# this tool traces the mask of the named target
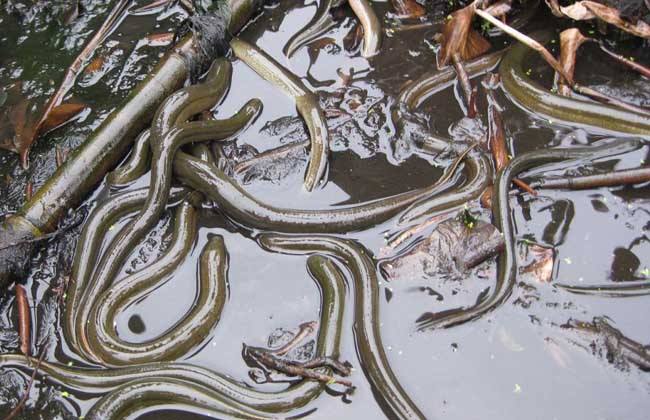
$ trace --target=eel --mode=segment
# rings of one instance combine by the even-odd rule
[[[65,212],[79,204],[114,166],[123,158],[134,139],[150,122],[155,111],[166,97],[179,88],[204,60],[202,56],[207,44],[211,51],[215,46],[226,44],[230,34],[236,34],[262,7],[265,0],[227,0],[220,3],[215,19],[221,21],[223,30],[210,33],[215,37],[208,39],[204,33],[190,34],[184,37],[161,59],[159,63],[128,97],[122,105],[110,114],[85,142],[71,154],[42,187],[14,214],[5,218],[0,225],[0,287],[5,288],[10,282],[27,276],[29,269],[29,260],[36,248],[36,239],[54,231]]]
[[[291,37],[283,49],[284,54],[290,58],[294,55],[297,50],[310,43],[329,30],[335,25],[334,21],[330,13],[332,9],[343,4],[346,0],[318,0],[318,6],[315,14],[311,20],[302,28]]]
[[[400,115],[395,113],[400,111],[413,112],[430,96],[451,85],[456,78],[456,72],[452,66],[446,66],[439,70],[425,73],[402,89],[398,95],[394,111],[395,120],[399,120]],[[474,77],[487,71],[495,67],[499,62],[505,51],[500,50],[464,63],[465,69],[467,73],[470,77]]]
[[[230,119],[223,120],[197,121],[176,125],[162,136],[161,143],[154,147],[158,132],[163,132],[163,128],[156,129],[152,126],[150,143],[153,151],[151,185],[149,194],[143,207],[135,219],[121,229],[109,245],[99,261],[87,293],[93,295],[106,289],[112,281],[133,248],[157,221],[165,205],[171,182],[171,164],[175,151],[185,142],[228,138],[241,129],[255,116],[259,114],[262,103],[258,100],[252,100]],[[215,99],[205,99],[209,96],[203,94],[211,90],[206,86],[200,89],[198,85],[182,89],[178,96],[172,96],[161,108],[156,116],[157,124],[163,126],[175,121],[183,121]],[[84,295],[80,300],[79,318],[86,319],[90,310]],[[223,73],[217,72],[209,83],[221,80],[218,75]],[[191,92],[189,88],[198,88]]]
[[[623,134],[633,135],[650,136],[650,117],[610,105],[601,104],[577,98],[562,96],[546,90],[527,76],[524,66],[529,58],[530,49],[523,44],[517,43],[506,54],[500,65],[499,71],[503,88],[512,101],[535,115],[542,115],[552,119],[566,122],[573,125],[580,125]],[[544,43],[550,40],[551,36],[549,32],[533,33],[533,37]]]
[[[409,191],[400,194],[355,205],[316,210],[278,208],[257,200],[215,166],[183,153],[179,151],[174,160],[174,173],[190,187],[205,194],[209,198],[218,204],[224,213],[236,221],[250,228],[297,233],[338,233],[364,229],[385,221],[398,213],[409,205],[438,191],[441,186],[435,185]],[[440,198],[439,207],[429,206],[428,211],[445,209],[454,201]]]
[[[197,233],[197,212],[186,200],[178,209],[171,243],[163,256],[147,267],[127,277],[98,296],[92,303],[92,309],[86,323],[88,330],[88,338],[92,354],[98,358],[104,366],[132,365],[145,362],[166,361],[181,357],[205,339],[220,317],[227,295],[226,279],[228,266],[228,257],[222,236],[213,236],[205,246],[199,258],[199,273],[196,287],[197,296],[191,308],[178,323],[160,336],[146,342],[130,343],[118,337],[116,326],[116,315],[160,286],[178,266],[193,248]]]
[[[148,188],[144,188],[122,193],[114,196],[97,206],[88,216],[76,245],[69,286],[66,291],[66,298],[62,324],[66,342],[74,351],[79,352],[79,348],[74,326],[80,299],[84,292],[96,263],[104,236],[113,224],[126,214],[137,211],[144,203],[148,194]],[[188,189],[174,189],[170,195],[170,201],[174,201],[188,194]]]
[[[84,368],[64,365],[43,361],[38,369],[50,381],[69,389],[92,395],[105,394],[85,418],[117,419],[127,410],[136,410],[143,396],[128,385],[133,384],[139,390],[145,389],[152,398],[149,403],[165,407],[171,402],[186,403],[196,393],[215,397],[211,402],[212,414],[222,417],[224,405],[231,405],[236,409],[247,408],[246,413],[254,412],[275,417],[303,407],[322,393],[327,385],[311,380],[303,380],[281,391],[265,392],[254,389],[225,375],[197,366],[185,363],[156,362],[110,369]],[[320,324],[315,353],[316,357],[338,357],[345,299],[344,276],[329,257],[315,256],[308,260],[310,272],[321,292]],[[37,359],[18,354],[0,355],[0,367],[33,371]],[[172,394],[166,394],[164,399],[158,399],[154,388],[159,384],[180,384]]]
[[[360,364],[371,386],[378,403],[388,418],[412,419],[425,417],[419,409],[411,400],[402,387],[393,373],[385,353],[379,328],[379,282],[374,261],[365,249],[354,241],[323,235],[287,235],[272,233],[264,233],[257,236],[257,242],[263,249],[274,252],[296,255],[301,255],[318,253],[339,259],[351,273],[352,283],[349,288],[354,290],[354,317],[353,326],[355,342]]]
[[[317,95],[306,88],[299,78],[283,67],[267,54],[258,48],[238,38],[234,38],[230,44],[235,56],[241,60],[263,78],[284,92],[294,100],[298,111],[306,123],[310,136],[310,157],[304,180],[304,187],[306,191],[311,191],[324,180],[326,174],[329,151],[329,133],[324,114],[320,106]]]
[[[137,137],[132,148],[129,156],[126,161],[113,171],[107,174],[106,180],[109,185],[116,187],[123,187],[129,185],[145,173],[149,169],[151,152],[149,143],[150,135],[150,129],[146,129]]]
[[[382,38],[382,32],[381,23],[374,11],[368,0],[348,0],[348,3],[359,20],[361,25],[363,28],[363,38],[364,40],[361,52],[362,57],[366,58],[370,58],[378,53],[381,45]]]
[[[463,161],[467,170],[467,181],[460,187],[447,192],[443,194],[429,195],[413,203],[400,214],[398,221],[398,225],[402,226],[421,221],[427,217],[431,216],[443,209],[449,209],[461,206],[470,201],[475,199],[480,196],[491,183],[492,175],[492,167],[489,160],[483,152],[477,151],[468,153],[464,158]]]
[[[639,148],[642,142],[632,139],[606,139],[595,143],[588,147],[545,149],[529,152],[516,157],[497,175],[492,203],[493,207],[494,224],[502,233],[505,240],[505,249],[499,256],[497,262],[498,267],[496,284],[491,294],[473,306],[466,308],[456,308],[437,313],[425,313],[417,321],[419,331],[440,328],[446,328],[472,321],[489,313],[505,302],[510,295],[515,285],[517,271],[516,246],[509,202],[509,189],[512,179],[522,172],[532,167],[555,162],[586,159],[591,160],[603,157],[626,153]]]

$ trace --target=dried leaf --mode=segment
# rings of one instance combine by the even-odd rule
[[[63,125],[79,114],[82,110],[86,108],[85,104],[69,103],[60,105],[52,109],[47,118],[42,124],[40,134],[50,131]]]
[[[391,3],[396,13],[397,17],[407,19],[412,19],[421,17],[425,15],[426,11],[424,7],[419,4],[414,0],[391,0]]]
[[[31,337],[32,333],[31,328],[31,311],[26,291],[22,285],[16,284],[15,289],[16,301],[18,316],[18,329],[21,342],[21,347],[20,345],[21,352],[27,356],[31,356]]]
[[[96,57],[84,68],[83,73],[86,75],[95,73],[99,71],[103,66],[104,65],[106,56],[104,55],[100,55]]]
[[[461,56],[464,61],[470,60],[478,57],[484,54],[491,48],[491,44],[481,35],[476,31],[472,29],[468,35],[467,41],[464,48],[461,52]]]
[[[579,30],[575,28],[571,28],[563,31],[560,35],[560,64],[567,75],[573,78],[575,72],[576,56],[578,48],[589,39],[583,36]],[[561,76],[558,75],[558,94],[565,96],[571,96],[572,90],[571,88]]]
[[[521,268],[519,272],[532,275],[535,280],[540,283],[550,283],[552,280],[555,256],[555,252],[553,248],[549,248],[534,244],[529,244],[527,251],[529,256],[532,256],[533,260],[531,263]]]
[[[442,30],[441,43],[441,48],[438,57],[438,67],[440,68],[449,64],[454,53],[459,53],[463,49],[469,34],[475,10],[475,5],[473,3],[466,7],[453,12],[447,20]]]
[[[588,20],[593,19],[596,17],[582,2],[578,2],[566,7],[559,6],[559,10],[566,16],[574,20]]]
[[[619,11],[614,8],[589,0],[584,0],[565,7],[559,7],[560,11],[565,15],[575,20],[586,20],[598,18],[627,32],[639,37],[646,38],[650,38],[650,26],[641,19],[634,23],[624,20],[621,16]]]
[[[490,47],[490,43],[477,32],[471,28],[473,17],[476,9],[475,2],[468,6],[453,12],[443,27],[441,38],[441,47],[438,57],[438,67],[440,68],[449,64],[454,54],[458,54],[463,61],[469,60],[478,57],[487,51]]]
[[[511,11],[511,5],[509,1],[501,1],[491,5],[484,10],[493,16],[498,17],[506,17],[504,16]]]

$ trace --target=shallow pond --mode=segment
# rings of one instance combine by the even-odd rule
[[[495,285],[496,261],[493,257],[461,278],[413,276],[379,280],[379,325],[387,358],[402,387],[427,418],[480,419],[645,419],[650,411],[650,376],[625,360],[608,360],[607,352],[595,337],[561,327],[571,319],[584,321],[603,316],[627,337],[641,343],[650,343],[648,296],[617,298],[572,294],[554,284],[587,285],[650,279],[650,191],[647,184],[577,191],[542,190],[536,198],[522,193],[509,201],[520,251],[530,242],[553,248],[555,256],[550,283],[521,274],[508,301],[481,318],[452,328],[418,331],[415,322],[423,314],[472,305]],[[287,60],[282,49],[294,32],[309,21],[316,9],[315,3],[280,1],[247,26],[240,36],[270,54],[321,95],[328,117],[332,148],[326,186],[308,194],[302,188],[306,157],[280,162],[270,171],[237,180],[257,199],[279,207],[316,209],[364,202],[433,184],[449,163],[416,152],[408,141],[397,151],[398,133],[390,111],[403,85],[436,67],[432,39],[440,25],[385,36],[380,54],[369,61],[344,48],[344,39],[356,22],[350,11],[342,12],[334,28]],[[242,343],[267,348],[269,337],[319,319],[321,292],[306,270],[307,257],[266,252],[254,240],[259,232],[237,224],[208,203],[200,212],[200,231],[190,254],[163,285],[116,317],[119,337],[129,342],[145,342],[169,330],[191,309],[197,295],[196,282],[198,258],[210,235],[222,235],[229,255],[228,298],[218,323],[193,351],[176,359],[217,371],[257,389],[274,391],[287,384],[255,384],[242,357]],[[31,168],[23,171],[15,154],[0,150],[0,209],[9,213],[21,207],[28,182],[37,189],[56,168],[57,155],[78,146],[154,65],[164,48],[141,45],[144,36],[174,28],[186,15],[179,6],[157,15],[129,16],[99,49],[105,59],[98,74],[82,73],[70,95],[91,108],[74,122],[39,139],[30,154]],[[4,10],[0,22],[0,85],[22,80],[25,95],[38,100],[52,93],[64,70],[110,8],[102,2],[81,1],[82,14],[70,25],[21,20]],[[292,101],[238,60],[233,62],[232,84],[225,100],[213,111],[218,119],[232,115],[250,98],[259,98],[265,106],[261,114],[235,141],[263,152],[290,142],[309,139]],[[79,226],[51,242],[34,258],[32,275],[25,281],[34,306],[36,351],[45,350],[46,360],[76,367],[85,364],[68,346],[61,331],[61,304],[53,289],[68,273]],[[349,378],[357,389],[345,396],[337,385],[303,407],[288,414],[293,417],[326,418],[381,418],[385,416],[361,368],[353,328],[354,290],[347,284],[340,357],[355,368]],[[509,152],[514,156],[535,149],[593,142],[613,135],[591,128],[572,126],[526,112],[499,89],[496,97],[502,107]],[[426,99],[417,111],[432,133],[459,141],[486,129],[484,90],[479,89],[480,124],[464,117],[459,89],[454,84]],[[27,418],[77,418],[83,416],[102,395],[86,394],[38,377],[22,415]],[[595,48],[585,48],[576,71],[584,84],[604,85],[645,106],[650,102],[650,84],[609,61]],[[169,244],[173,213],[170,209],[125,264],[123,272],[133,272],[152,262]],[[338,235],[362,243],[375,257],[376,264],[401,252],[387,248],[387,238],[398,230],[394,218],[369,229]],[[0,413],[8,413],[17,403],[30,376],[26,371],[3,369]],[[3,352],[17,352],[14,293],[8,292],[0,300]],[[649,145],[624,155],[601,159],[596,166],[606,170],[638,167],[650,159]],[[111,189],[105,182],[67,219],[71,223],[108,196]],[[178,411],[170,402],[144,418],[194,418],[201,414]],[[555,28],[556,23],[542,7],[524,29]],[[550,74],[537,58],[529,63],[533,76],[547,82]],[[635,51],[638,42],[620,41],[620,49],[647,61],[649,51]],[[466,204],[475,216],[489,222],[491,214],[475,201]],[[388,2],[373,2],[377,14],[384,17],[390,10]],[[544,174],[562,174],[567,165],[549,166]],[[434,225],[419,231],[411,241],[428,236]],[[147,175],[128,188],[147,186]],[[508,41],[498,36],[491,41],[499,47]],[[110,238],[125,223],[120,221],[109,233]]]

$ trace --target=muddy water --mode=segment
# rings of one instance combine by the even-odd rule
[[[593,338],[572,333],[559,327],[571,318],[588,321],[603,314],[627,336],[642,343],[650,342],[648,297],[617,299],[573,295],[523,275],[508,302],[481,320],[444,330],[416,332],[415,321],[422,313],[472,305],[486,288],[494,287],[495,261],[488,261],[461,280],[410,278],[381,282],[380,329],[391,366],[408,394],[429,418],[466,419],[528,418],[533,419],[645,419],[650,409],[650,376],[633,366],[616,366],[590,347]],[[342,49],[342,40],[355,22],[348,13],[326,36],[332,41],[299,50],[290,61],[281,52],[288,38],[311,18],[316,5],[300,6],[288,1],[266,12],[246,29],[241,37],[258,45],[308,82],[316,90],[327,96],[344,86],[336,70],[355,74],[340,107],[351,114],[329,119],[333,142],[327,186],[309,195],[302,190],[304,163],[286,169],[287,175],[280,180],[253,180],[244,187],[258,199],[281,207],[320,208],[364,201],[431,184],[442,173],[435,161],[414,155],[395,157],[390,146],[397,134],[388,110],[403,83],[433,68],[433,52],[427,42],[436,30],[411,32],[386,38],[381,54],[370,62]],[[242,343],[265,347],[270,334],[279,329],[295,330],[301,323],[319,319],[320,291],[306,272],[306,257],[267,254],[252,239],[255,233],[230,221],[208,205],[201,213],[201,229],[193,251],[164,285],[118,317],[119,337],[136,342],[153,339],[173,326],[194,302],[198,254],[211,234],[223,234],[230,257],[229,297],[220,321],[206,341],[180,360],[209,368],[265,390],[281,389],[281,384],[255,385],[241,356]],[[578,191],[543,191],[536,199],[525,195],[510,200],[518,238],[556,248],[553,282],[584,285],[629,280],[650,268],[650,191],[647,186]],[[172,14],[166,19],[129,17],[114,35],[115,66],[92,87],[77,86],[73,92],[91,105],[94,111],[71,126],[40,139],[32,155],[32,169],[23,173],[12,154],[1,152],[3,172],[14,181],[3,186],[2,209],[11,210],[20,206],[24,182],[41,183],[54,168],[54,145],[76,146],[90,132],[156,59],[157,49],[132,50],[141,36],[173,26],[182,14]],[[270,132],[268,123],[298,117],[293,102],[238,61],[234,63],[231,93],[215,111],[217,118],[231,115],[251,97],[259,97],[265,105],[260,118],[236,140],[262,152],[306,137],[299,124],[295,133]],[[357,390],[348,398],[330,391],[292,415],[314,418],[379,418],[384,417],[360,369],[352,331],[352,290],[347,291],[341,358],[357,368],[350,377]],[[589,142],[601,138],[603,133],[565,126],[525,113],[499,92],[512,154],[553,145]],[[97,399],[49,385],[46,380],[34,387],[26,415],[81,417]],[[29,285],[38,305],[38,321],[42,326],[52,321],[48,305],[55,309],[49,288],[66,269],[59,252],[71,247],[53,244],[39,256]],[[419,110],[432,132],[460,139],[466,125],[456,91],[453,86],[428,99]],[[169,239],[170,215],[166,216],[126,264],[125,271],[138,269],[161,253]],[[386,233],[395,231],[394,220],[344,236],[361,242],[376,255],[393,256],[384,250]],[[63,339],[57,318],[47,349],[47,360],[80,364]],[[76,35],[61,34],[62,40],[78,39],[48,72],[60,72],[99,20],[86,19]],[[607,169],[635,167],[649,159],[647,147],[621,157],[602,159],[597,165]],[[588,54],[605,74],[616,75],[613,85],[627,87],[631,75]],[[146,418],[195,418],[168,407],[170,411],[150,413]],[[2,412],[8,412],[17,400],[9,393],[1,393]],[[107,195],[109,189],[102,184],[82,208]],[[549,26],[550,20],[541,13],[534,26]],[[470,208],[489,221],[489,214],[470,202]],[[16,78],[6,70],[0,73],[3,83]],[[387,10],[387,3],[373,4],[382,16]],[[13,312],[10,304],[6,325],[11,328]],[[646,82],[634,87],[650,95]],[[89,8],[87,17],[106,12]],[[2,66],[13,56],[4,50]],[[120,80],[124,64],[133,63]],[[6,36],[2,49],[14,38]],[[16,67],[26,66],[18,57]],[[35,79],[47,77],[37,71]],[[146,177],[135,185],[146,185]],[[534,61],[531,69],[542,68]],[[42,31],[29,36],[43,37]]]

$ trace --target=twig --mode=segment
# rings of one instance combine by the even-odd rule
[[[23,286],[19,284],[15,284],[15,291],[18,316],[18,328],[21,344],[20,346],[21,352],[27,356],[31,356],[31,320],[29,303],[26,292]]]
[[[244,345],[244,353],[248,354],[264,367],[293,376],[297,376],[315,380],[328,384],[338,383],[350,389],[354,388],[351,381],[334,377],[334,376],[321,373],[311,368],[307,368],[301,364],[283,360],[275,356],[267,350],[259,348],[251,347]],[[336,367],[330,363],[322,361],[324,359],[315,359],[320,366]],[[308,363],[306,366],[318,367]]]
[[[573,190],[582,189],[589,189],[601,187],[607,187],[623,185],[644,183],[650,181],[650,167],[642,167],[644,168],[628,169],[602,174],[547,179],[543,179],[533,184],[540,188],[549,189],[569,189]]]
[[[608,49],[603,43],[597,40],[591,39],[590,40],[599,44],[601,50],[617,61],[627,66],[636,71],[645,77],[650,79],[650,68],[638,63],[631,60]]]

